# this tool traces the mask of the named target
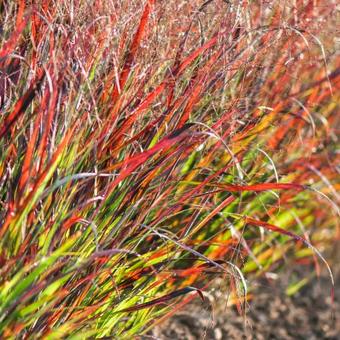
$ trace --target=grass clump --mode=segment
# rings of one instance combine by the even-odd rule
[[[286,258],[302,261],[320,253],[338,234],[336,219],[338,214],[336,133],[339,96],[339,59],[333,48],[335,0],[322,7],[315,1],[261,2],[189,1],[57,1],[0,1],[2,37],[0,48],[0,177],[0,336],[7,338],[115,337],[122,339],[144,332],[159,318],[174,310],[179,297],[190,293],[184,302],[203,292],[217,275],[224,276],[226,285],[241,301],[246,294],[245,273],[254,272],[260,274],[278,269]]]

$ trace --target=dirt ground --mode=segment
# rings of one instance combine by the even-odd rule
[[[338,270],[336,275],[335,296],[333,305],[330,291],[331,287],[330,278],[326,274],[312,280],[291,298],[284,293],[289,279],[294,275],[302,278],[304,274],[294,269],[281,275],[275,280],[258,279],[251,283],[255,286],[254,299],[248,302],[246,317],[241,316],[234,307],[226,307],[226,301],[216,283],[217,288],[210,296],[213,312],[209,308],[205,308],[197,299],[160,326],[156,327],[150,335],[144,338],[164,340],[171,339],[191,340],[202,339],[212,340],[231,339],[306,339],[310,340],[329,339],[340,339],[340,289],[339,285],[340,277]]]

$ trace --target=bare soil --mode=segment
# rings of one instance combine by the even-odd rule
[[[338,284],[340,275],[336,276],[335,296],[332,304],[330,278],[326,274],[312,280],[297,293],[289,298],[285,293],[285,289],[292,275],[303,277],[303,272],[294,269],[280,276],[277,280],[258,279],[251,283],[255,286],[254,297],[248,304],[245,316],[240,315],[235,307],[226,307],[226,299],[218,288],[219,284],[216,285],[217,289],[210,296],[212,308],[208,308],[197,300],[188,305],[165,323],[155,328],[152,333],[144,338],[161,340],[170,339],[174,340],[179,339],[195,340],[200,339],[216,340],[227,339],[307,339],[311,340],[328,339],[340,339],[340,288]]]

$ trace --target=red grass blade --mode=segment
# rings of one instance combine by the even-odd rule
[[[44,78],[45,74],[44,69],[39,69],[36,77],[26,92],[18,101],[14,107],[13,111],[6,117],[0,129],[0,138],[2,138],[8,131],[19,117],[20,115],[24,113],[27,108],[32,101],[35,95],[35,93],[40,87]]]
[[[28,16],[27,14],[23,17],[22,18],[25,5],[25,1],[20,1],[16,24],[16,29],[12,34],[8,40],[4,45],[0,51],[0,63],[11,53],[12,53],[16,46],[21,34],[25,28],[27,24],[28,20]]]
[[[138,27],[133,39],[129,50],[127,54],[123,69],[120,75],[119,80],[119,86],[121,90],[124,87],[133,64],[135,57],[140,45],[140,43],[144,35],[145,29],[148,22],[148,19],[154,0],[148,0],[146,4]],[[113,92],[112,97],[112,102],[116,101],[116,100],[119,95],[119,90],[117,86],[116,86]]]
[[[246,185],[238,185],[220,184],[216,184],[216,186],[224,190],[232,192],[247,191],[260,192],[270,190],[287,190],[291,189],[302,190],[306,189],[306,186],[295,183],[260,183],[262,184]]]

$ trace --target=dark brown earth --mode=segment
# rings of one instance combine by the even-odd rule
[[[226,299],[216,284],[216,291],[209,294],[209,299],[213,308],[206,307],[197,299],[160,326],[156,327],[150,335],[144,338],[161,340],[170,339],[192,340],[201,339],[215,340],[226,339],[304,339],[312,340],[325,339],[340,339],[340,291],[338,283],[340,279],[340,275],[336,275],[335,294],[334,302],[332,304],[330,278],[325,273],[319,278],[314,278],[297,293],[289,298],[285,293],[288,282],[293,277],[304,277],[306,270],[302,273],[295,269],[281,275],[275,280],[258,279],[251,283],[255,287],[253,300],[248,302],[246,317],[241,316],[234,307],[226,307]]]

